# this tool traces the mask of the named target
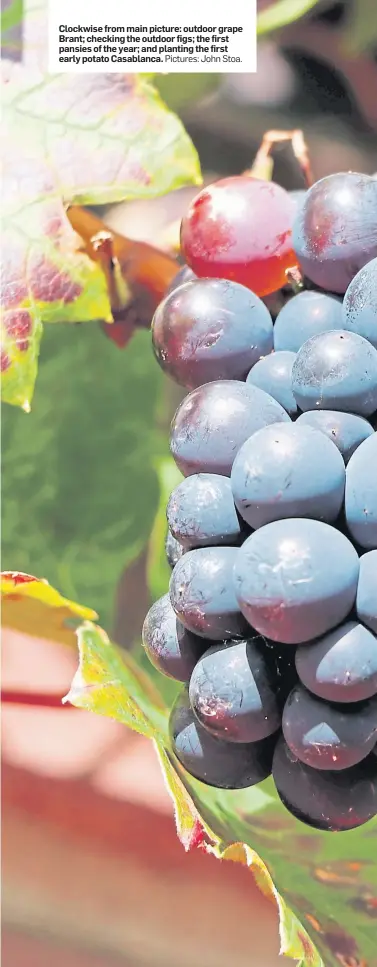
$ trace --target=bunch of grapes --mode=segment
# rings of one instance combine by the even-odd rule
[[[162,672],[183,684],[170,714],[170,733],[175,756],[190,774],[208,785],[231,790],[252,786],[272,774],[278,794],[287,809],[302,822],[322,830],[346,830],[363,824],[377,814],[377,301],[377,180],[359,173],[339,173],[322,179],[298,197],[273,183],[245,175],[219,181],[197,195],[182,222],[181,243],[185,264],[155,314],[151,328],[155,354],[164,372],[190,391],[173,417],[170,450],[184,478],[169,498],[167,554],[172,570],[169,592],[152,606],[143,626],[143,643],[150,660]],[[300,271],[302,290],[288,299],[273,320],[268,307]]]

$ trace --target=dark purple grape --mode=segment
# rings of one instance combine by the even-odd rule
[[[352,537],[360,546],[369,550],[377,548],[377,434],[375,433],[362,442],[351,458],[346,469],[345,508],[345,515],[347,527]]]
[[[330,175],[318,181],[308,190],[304,203],[298,210],[293,227],[293,246],[306,276],[317,285],[332,292],[344,293],[357,272],[368,262],[377,256],[377,183],[369,175],[352,172]]]
[[[292,390],[299,407],[304,411],[318,409],[340,410],[366,416],[371,415],[377,407],[377,352],[371,344],[360,336],[343,330],[334,330],[314,336],[305,343],[297,354],[292,370]]]
[[[335,771],[346,769],[362,761],[372,750],[377,741],[377,696],[362,703],[349,703],[345,706],[331,704],[309,693],[301,684],[292,690],[283,710],[282,724],[284,739],[295,756],[313,769]]]
[[[235,641],[211,647],[198,662],[192,674],[189,687],[190,704],[201,725],[205,727],[210,733],[227,742],[238,743],[256,742],[276,732],[281,727],[281,715],[276,695],[276,681],[271,672],[271,668],[263,652],[263,640],[257,638]]]
[[[255,387],[236,381],[214,381],[194,390],[183,400],[173,419],[171,437],[171,451],[180,470],[185,476],[202,471],[221,474],[229,476],[235,456],[245,440],[262,427],[275,422],[290,422],[290,418],[283,408],[267,394]]]
[[[189,774],[208,785],[225,789],[239,789],[252,786],[262,781],[270,775],[273,752],[277,736],[271,736],[256,743],[240,744],[231,744],[213,736],[201,726],[190,707],[187,690],[183,689],[172,708],[170,716],[169,727],[170,737],[174,753]]]
[[[167,517],[170,529],[175,538],[187,549],[215,545],[230,545],[239,543],[241,536],[241,525],[234,504],[230,481],[229,477],[214,474],[202,473],[185,478],[175,489],[170,496],[167,508]]]
[[[142,632],[142,642],[149,659],[154,667],[163,674],[181,682],[188,682],[196,663],[208,645],[205,641],[186,630],[177,618],[170,602],[169,594],[165,594],[151,606],[144,621]]]
[[[170,582],[170,599],[175,613],[184,626],[195,634],[217,641],[244,636],[247,626],[238,606],[232,580],[233,568],[238,549],[230,547],[205,547],[187,552],[175,566]]]
[[[185,548],[174,538],[170,530],[168,530],[165,542],[165,551],[167,560],[170,567],[172,570],[174,568],[177,562],[182,556],[185,552]]]
[[[356,601],[356,609],[359,620],[377,635],[377,550],[372,550],[362,556],[360,560],[360,567]]]
[[[342,507],[345,483],[345,469],[343,460],[337,448],[324,434],[312,428],[296,424],[275,424],[259,430],[241,447],[234,462],[231,475],[231,483],[234,500],[239,512],[253,529],[283,518],[312,518],[329,522],[335,521]]]
[[[349,285],[344,298],[342,311],[343,321],[343,328],[358,334],[368,340],[377,350],[377,257],[364,266],[358,273]]]
[[[344,328],[342,313],[342,302],[340,298],[324,293],[307,290],[299,293],[290,300],[281,310],[276,320],[274,328],[274,351],[288,350],[296,353],[308,339],[323,332]]]
[[[261,359],[254,365],[249,374],[246,381],[247,383],[258,387],[266,392],[271,396],[293,417],[297,415],[297,404],[292,392],[291,383],[292,368],[295,357],[295,352],[273,352]]]
[[[238,283],[220,279],[197,279],[177,289],[163,300],[157,308],[152,323],[152,338],[155,355],[163,370],[179,383],[191,389],[214,380],[242,380],[261,356],[271,352],[273,345],[273,328],[271,316],[263,302],[251,291]]]
[[[186,265],[180,268],[176,275],[174,277],[171,283],[166,292],[166,296],[170,295],[170,293],[174,291],[186,283],[195,280],[197,277],[190,267]]]
[[[253,533],[235,553],[236,557],[234,572],[236,595],[241,609],[250,625],[267,638],[289,644],[299,644],[322,635],[347,617],[355,601],[359,568],[359,561],[357,553],[348,539],[333,527],[319,521],[292,518],[268,524]]]
[[[333,702],[347,703],[364,701],[377,693],[377,639],[372,632],[356,621],[349,621],[312,643],[298,647],[296,654],[296,666],[300,680],[309,691],[321,698]]]
[[[325,434],[338,448],[346,465],[356,449],[363,441],[373,434],[373,429],[370,423],[363,417],[351,413],[332,410],[311,410],[298,416],[297,425],[309,425]]]
[[[282,738],[278,742],[274,754],[272,772],[278,794],[284,805],[295,818],[313,828],[326,831],[344,831],[364,825],[377,814],[377,758],[371,755],[360,763],[348,769],[340,771],[320,771],[304,765],[290,750]]]

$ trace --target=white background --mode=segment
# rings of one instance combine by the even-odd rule
[[[49,0],[49,71],[54,72],[76,72],[81,73],[108,72],[130,73],[155,71],[173,73],[189,72],[202,73],[210,72],[221,73],[256,72],[256,0],[182,0],[178,3],[168,0],[140,0],[131,4],[125,0]],[[223,27],[243,27],[243,32],[230,36],[228,56],[241,57],[241,62],[201,62],[204,54],[194,51],[194,55],[200,58],[200,63],[163,61],[162,65],[154,62],[111,62],[111,54],[102,50],[97,56],[105,53],[110,59],[107,63],[90,62],[81,64],[59,62],[59,25],[75,26],[106,25],[112,26],[165,25],[184,27],[197,25]],[[76,47],[79,43],[77,33],[71,33],[69,44]],[[173,56],[185,57],[184,51],[176,51]],[[161,42],[157,35],[156,40],[148,39],[148,43]],[[217,52],[212,55],[222,58],[222,54]],[[196,43],[191,38],[189,46]],[[81,56],[91,56],[92,51]],[[98,43],[102,40],[99,34]]]

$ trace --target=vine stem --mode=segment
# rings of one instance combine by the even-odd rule
[[[65,709],[67,707],[61,703],[63,697],[61,694],[51,693],[26,692],[20,690],[4,689],[1,692],[1,704],[7,704],[28,706]]]
[[[265,133],[251,169],[247,173],[254,177],[260,177],[270,179],[272,176],[272,165],[271,152],[274,146],[279,143],[290,141],[292,146],[293,153],[299,165],[308,188],[312,186],[314,180],[310,162],[309,151],[304,136],[303,131],[299,129],[294,129],[289,131],[279,130],[270,130]]]

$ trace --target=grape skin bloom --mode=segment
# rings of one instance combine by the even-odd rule
[[[355,766],[341,771],[320,771],[307,766],[296,757],[281,738],[278,742],[274,754],[272,772],[277,792],[286,809],[296,818],[307,825],[320,830],[335,831],[345,831],[365,824],[377,814],[377,757],[371,755]]]
[[[273,397],[288,413],[293,418],[298,414],[297,404],[292,392],[291,381],[292,369],[295,358],[295,353],[286,351],[281,352],[273,352],[269,355],[259,360],[253,367],[247,377],[246,383],[256,386],[263,390]]]
[[[358,273],[349,285],[344,298],[342,310],[343,322],[343,328],[356,333],[367,339],[377,350],[377,257],[365,265]]]
[[[262,301],[248,289],[234,282],[215,279],[202,279],[185,284],[166,297],[157,308],[152,321],[152,341],[155,355],[163,370],[179,383],[191,389],[214,380],[245,380],[250,369],[261,357],[270,353],[273,345],[273,327],[270,313]]]
[[[169,590],[171,603],[178,618],[187,629],[195,634],[218,641],[235,637],[243,637],[247,629],[247,625],[239,608],[232,581],[233,568],[237,549],[230,547],[206,547],[189,551],[178,562],[172,573]]]
[[[345,516],[348,529],[354,541],[367,550],[377,549],[377,436],[375,432],[359,446],[349,461],[346,471],[345,506]]]
[[[321,770],[342,770],[357,764],[369,755],[377,742],[377,696],[362,703],[350,703],[346,706],[331,704],[309,693],[302,685],[297,685],[288,698],[283,711],[282,726],[285,741],[295,756],[309,766]]]
[[[342,311],[342,300],[338,297],[326,293],[308,290],[304,290],[293,297],[280,311],[276,319],[274,329],[274,351],[288,350],[296,353],[308,339],[323,332],[331,330],[348,328],[344,325]]]
[[[345,484],[345,471],[344,462],[339,451],[331,441],[317,430],[297,424],[275,424],[258,431],[242,446],[235,459],[231,475],[231,482],[234,499],[239,512],[253,529],[283,518],[300,517],[317,519],[330,523],[336,520],[342,507]]]
[[[198,662],[192,674],[189,689],[190,704],[201,725],[214,735],[222,739],[233,743],[258,741],[274,733],[280,728],[281,716],[276,695],[276,684],[263,649],[263,640],[256,637],[255,640],[248,639],[211,647]]]
[[[188,682],[196,664],[206,647],[206,642],[187,631],[177,619],[170,602],[169,594],[165,594],[152,605],[144,621],[142,632],[142,642],[149,659],[154,667],[163,674],[180,682]]]
[[[370,416],[377,408],[377,351],[369,342],[358,335],[344,330],[334,330],[314,336],[305,343],[297,354],[292,370],[292,386],[293,394],[301,410],[326,409],[346,411],[366,417]]]
[[[286,412],[273,398],[256,387],[236,381],[214,381],[191,391],[181,404],[172,420],[170,446],[173,457],[184,476],[199,472],[209,472],[229,476],[236,454],[244,442],[255,432],[263,426],[278,422],[290,422],[290,418]]]
[[[187,690],[183,688],[172,708],[169,721],[169,730],[173,751],[188,773],[208,785],[224,789],[240,789],[252,786],[262,781],[270,775],[274,748],[276,743],[277,734],[255,743],[239,744],[229,743],[209,734],[200,724],[191,709]]]
[[[333,174],[319,180],[309,189],[303,204],[299,209],[293,227],[293,246],[305,275],[317,285],[332,292],[343,294],[358,271],[368,262],[377,256],[377,182],[367,175],[353,172]]]
[[[236,594],[240,607],[248,622],[256,631],[272,640],[288,644],[298,644],[318,637],[337,625],[347,617],[355,602],[359,570],[358,554],[349,540],[334,527],[316,520],[290,518],[268,524],[253,533],[236,553],[234,572]]]
[[[235,507],[229,477],[215,474],[202,473],[192,475],[186,478],[175,488],[169,499],[167,509],[167,518],[171,532],[180,543],[188,549],[202,546],[221,545],[230,545],[239,543],[241,538],[241,526]]]
[[[377,694],[377,640],[374,634],[363,625],[355,621],[348,621],[316,641],[298,648],[296,654],[296,668],[301,681],[309,691],[321,698],[329,701],[342,703],[363,701]]]
[[[373,435],[373,428],[366,418],[351,413],[332,410],[310,410],[298,416],[297,425],[308,425],[324,433],[338,448],[346,464],[348,463],[353,453],[364,440]]]

